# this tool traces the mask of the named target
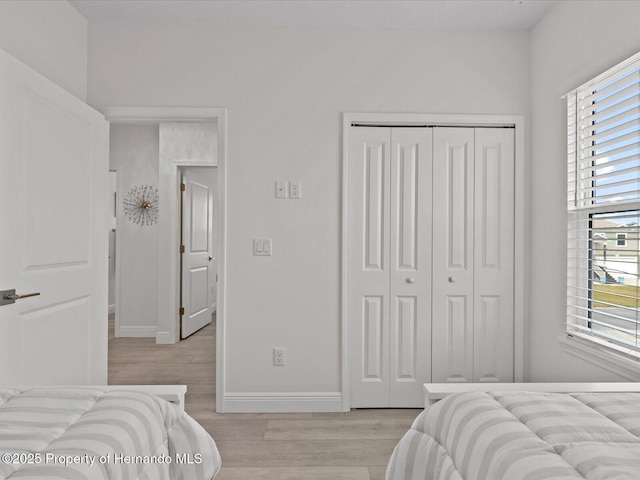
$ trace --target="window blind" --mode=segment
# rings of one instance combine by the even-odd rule
[[[636,360],[640,360],[640,76],[640,53],[567,94],[568,197],[567,288],[567,334]]]

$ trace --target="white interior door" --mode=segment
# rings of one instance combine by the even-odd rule
[[[488,128],[437,128],[434,134],[434,203],[439,206],[434,208],[433,257],[433,356],[432,378],[434,382],[512,382],[514,377],[514,300],[514,129]]]
[[[474,198],[474,130],[470,128],[436,128],[434,134],[433,194],[435,205],[433,216],[434,229],[433,234],[433,357],[432,382],[468,382],[473,380],[474,331],[473,326],[473,296],[474,278],[473,274]]]
[[[390,242],[390,311],[389,315],[390,389],[389,407],[421,407],[424,403],[423,383],[430,381],[431,369],[431,224],[432,199],[431,188],[432,164],[432,128],[399,128],[395,127],[391,129]]]
[[[386,128],[368,127],[352,127],[350,133],[348,158],[349,198],[349,257],[348,271],[349,293],[348,306],[351,377],[351,406],[355,408],[378,407],[388,406],[390,401],[389,362],[389,328],[390,228],[389,224],[390,208],[389,194],[390,184],[390,130]]]
[[[356,408],[377,407],[417,407],[423,404],[422,384],[430,379],[430,337],[431,178],[431,129],[413,128],[353,127],[350,133],[348,162],[349,200],[349,293],[348,306],[351,361],[351,406]]]
[[[515,170],[514,129],[475,128],[475,165],[474,290],[474,382],[514,382],[514,213],[514,186]]]
[[[107,259],[108,125],[101,114],[0,49],[0,251],[0,290],[15,290],[19,296],[36,292],[40,294],[0,306],[0,385],[107,384]]]
[[[202,167],[182,168],[184,189],[182,204],[182,243],[184,250],[182,257],[182,307],[184,311],[181,324],[181,337],[185,338],[192,334],[212,321],[211,296],[212,285],[215,285],[215,272],[213,268],[213,211],[214,185],[214,173],[212,168]]]

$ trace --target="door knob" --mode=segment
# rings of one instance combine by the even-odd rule
[[[406,279],[406,282],[411,284],[415,282],[415,278],[411,277],[410,277]]]
[[[456,280],[457,279],[453,276],[450,276],[448,279],[448,280],[450,283],[454,283]]]
[[[22,295],[18,295],[15,293],[15,289],[9,289],[11,290],[0,291],[0,306],[5,305],[13,304],[16,300],[35,296],[39,296],[40,294],[39,292]]]
[[[210,261],[211,261],[213,257],[209,256],[208,259]]]

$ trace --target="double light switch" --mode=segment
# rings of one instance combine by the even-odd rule
[[[255,238],[254,241],[254,256],[272,256],[272,239],[259,239]]]

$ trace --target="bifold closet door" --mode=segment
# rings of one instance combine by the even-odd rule
[[[423,404],[422,384],[430,379],[430,307],[431,217],[431,174],[432,130],[425,128],[352,127],[350,134],[348,161],[349,246],[348,271],[348,303],[351,392],[351,406],[356,408],[377,407],[415,407]]]
[[[434,133],[433,193],[434,197],[433,256],[433,333],[432,382],[513,382],[513,360],[514,202],[514,142],[512,129],[488,128],[437,128]]]
[[[514,300],[515,184],[515,157],[514,130],[501,128],[475,128],[475,135],[474,281],[474,382],[514,382]]]
[[[422,407],[424,403],[423,383],[430,381],[431,369],[431,260],[432,196],[431,192],[432,176],[432,128],[391,128],[391,142],[390,289],[389,341],[390,345],[390,399],[389,406],[395,408],[411,408]]]

